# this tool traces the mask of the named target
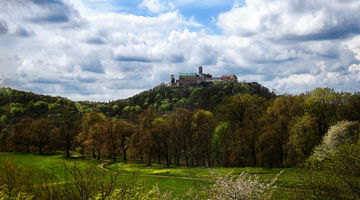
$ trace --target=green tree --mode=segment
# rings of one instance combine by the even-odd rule
[[[142,159],[146,157],[148,166],[149,165],[151,165],[155,146],[154,142],[153,122],[156,117],[156,112],[152,109],[148,109],[146,110],[140,114],[139,119],[138,131],[133,135],[131,143],[132,143],[132,148],[134,152],[138,155],[140,155]]]
[[[26,198],[23,197],[30,197],[31,200],[31,195],[24,193],[25,192],[30,193],[34,188],[33,179],[32,181],[33,176],[33,172],[30,170],[24,169],[23,167],[16,165],[10,160],[0,160],[0,199],[19,199],[21,198],[16,198],[22,196],[23,198],[20,199],[26,199]]]
[[[164,118],[165,117],[159,117],[154,120],[154,127],[153,132],[154,130],[155,148],[158,155],[158,163],[162,162],[161,161],[161,156],[163,156],[165,160],[167,166],[170,166],[171,162],[171,127],[168,125],[170,124],[169,120]]]
[[[49,110],[49,108],[48,103],[47,103],[43,101],[38,101],[34,103],[34,106],[36,114],[41,115],[42,115],[46,114]]]
[[[229,123],[228,122],[224,122],[219,124],[215,127],[215,128],[213,136],[211,142],[212,140],[212,146],[211,144],[212,150],[212,159],[221,165],[224,165],[224,157],[226,157],[226,138],[229,136],[231,128]]]
[[[114,119],[111,123],[111,131],[108,132],[107,139],[110,151],[112,153],[113,161],[114,162],[116,162],[117,154],[118,151],[120,150],[123,156],[123,159],[126,163],[127,159],[127,150],[129,146],[131,136],[135,131],[135,127],[134,125],[123,120],[118,119]]]
[[[267,104],[267,100],[261,97],[255,95],[243,94],[238,94],[231,97],[225,98],[221,105],[219,107],[220,116],[222,120],[230,123],[231,129],[232,134],[227,137],[225,144],[227,147],[227,153],[229,153],[228,159],[229,160],[225,161],[226,165],[245,166],[257,166],[257,155],[256,157],[258,146],[257,140],[261,129],[261,118],[265,111]]]
[[[15,124],[11,134],[10,139],[13,145],[16,146],[20,145],[25,147],[25,150],[28,154],[30,151],[30,147],[32,144],[32,134],[30,130],[30,126],[33,120],[29,118],[26,118]]]
[[[75,137],[79,132],[81,129],[81,116],[77,109],[76,109],[75,105],[71,106],[66,106],[60,107],[55,110],[52,110],[50,115],[54,125],[57,127],[54,131],[54,136],[53,136],[56,141],[54,141],[54,146],[58,147],[57,148],[65,150],[67,158],[68,157],[70,157],[70,152],[73,147],[75,141]]]
[[[108,122],[106,116],[101,113],[93,112],[85,115],[82,124],[84,137],[87,139],[83,142],[87,147],[87,149],[91,149],[93,156],[97,158],[98,161],[101,157],[101,152],[105,149],[106,135],[109,130]],[[80,138],[83,139],[85,138]]]
[[[303,113],[302,99],[297,96],[283,96],[276,98],[272,104],[268,108],[265,117],[265,125],[263,130],[263,134],[260,141],[261,145],[262,157],[263,162],[271,161],[267,165],[275,165],[278,167],[282,167],[285,163],[287,159],[288,146],[289,138],[289,133],[290,125],[293,119],[298,116],[301,116]],[[268,157],[274,155],[273,159]]]
[[[29,130],[28,130],[31,134],[31,138],[32,144],[38,148],[40,154],[42,154],[43,151],[45,147],[49,144],[50,140],[50,135],[53,128],[53,124],[47,119],[42,118],[32,121],[32,122],[29,127]]]
[[[190,151],[194,143],[192,134],[191,129],[193,117],[193,113],[190,111],[186,109],[178,108],[180,109],[176,109],[174,113],[172,113],[169,117],[170,121],[171,133],[171,138],[173,150],[174,160],[175,158],[175,164],[178,165],[180,164],[181,154],[183,154],[185,159],[186,166],[189,166],[190,162],[193,166],[194,161],[191,157],[190,155]]]
[[[212,138],[215,126],[215,119],[212,113],[208,111],[202,110],[198,110],[194,112],[192,124],[191,128],[191,132],[193,132],[193,137],[192,141],[194,145],[192,145],[191,154],[192,157],[196,164],[197,165],[201,164],[206,166],[210,166],[211,164],[211,150]]]
[[[333,89],[327,88],[317,88],[307,94],[304,102],[306,110],[309,114],[315,117],[317,125],[317,130],[320,136],[323,136],[331,125],[333,125],[338,121],[347,119],[346,106],[349,102],[350,94],[348,93],[336,93]]]
[[[298,117],[294,119],[290,126],[290,131],[288,157],[288,162],[293,165],[302,164],[304,163],[306,159],[310,156],[315,146],[319,144],[320,140],[321,139],[316,130],[316,121],[312,116],[308,115],[303,115],[305,116]]]

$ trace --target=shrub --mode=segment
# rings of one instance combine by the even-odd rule
[[[210,199],[219,200],[231,200],[229,199],[238,200],[257,199],[262,200],[267,199],[271,199],[272,194],[273,190],[276,186],[274,186],[275,182],[277,181],[278,177],[282,172],[279,173],[270,183],[266,183],[260,182],[259,177],[255,175],[251,175],[247,173],[242,172],[239,176],[235,177],[231,175],[232,172],[228,173],[224,175],[218,173],[214,171],[210,171],[215,180],[214,184],[210,186],[209,195],[210,193]]]
[[[340,148],[342,145],[351,144],[356,142],[358,137],[359,137],[359,123],[357,122],[341,121],[330,127],[328,131],[324,136],[320,145],[316,147],[314,151],[309,160],[313,165],[321,165],[321,163],[316,163],[318,162],[322,162],[329,158],[333,154],[337,152]]]
[[[359,128],[359,122],[354,122],[342,121],[331,127],[328,132],[323,138],[322,143],[317,147],[312,155],[309,159],[308,164],[309,169],[311,169],[311,175],[307,182],[308,187],[312,190],[313,196],[317,199],[360,199],[360,151]]]

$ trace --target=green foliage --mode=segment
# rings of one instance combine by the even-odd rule
[[[42,101],[38,101],[34,103],[35,111],[38,115],[42,115],[47,113],[49,109],[48,104],[46,102]]]
[[[58,111],[61,107],[60,104],[56,103],[52,103],[48,105],[49,110],[50,112],[54,112]]]
[[[24,104],[18,103],[10,103],[9,108],[10,106],[10,110],[9,112],[12,116],[17,117],[21,116],[23,113],[24,115],[25,109],[23,105]]]
[[[0,199],[9,200],[26,199],[27,196],[31,199],[31,195],[27,195],[26,196],[26,192],[30,192],[33,188],[30,178],[31,178],[32,172],[28,170],[30,169],[25,169],[22,167],[15,164],[10,160],[0,160]]]
[[[352,96],[348,93],[336,93],[333,89],[327,88],[317,88],[307,94],[304,102],[307,112],[316,118],[317,126],[318,131],[320,136],[324,135],[329,127],[339,121],[347,119],[347,113],[345,112],[346,108],[346,104],[348,104],[350,96]]]
[[[172,199],[171,193],[169,193],[161,194],[159,189],[157,185],[153,186],[153,188],[149,191],[144,188],[141,184],[134,184],[131,188],[123,187],[124,188],[115,189],[115,191],[106,199],[109,200],[161,200],[168,200]],[[95,200],[99,200],[103,199],[99,196],[95,197]]]
[[[34,199],[32,195],[30,194],[25,193],[23,192],[19,192],[17,195],[17,196],[12,197],[6,194],[8,193],[6,187],[6,185],[4,185],[3,188],[0,188],[0,200],[32,200]]]
[[[302,165],[304,161],[309,157],[312,152],[314,147],[320,143],[320,137],[316,131],[316,123],[314,118],[309,115],[303,115],[305,116],[298,117],[293,120],[290,126],[290,131],[288,157],[288,162],[294,165],[299,164],[297,165]]]
[[[160,112],[164,112],[172,110],[171,109],[171,104],[168,99],[165,99],[162,103],[161,107],[160,105],[158,109]]]
[[[108,105],[110,106],[122,104],[125,109],[124,111],[128,112],[131,106],[137,105],[141,105],[143,109],[152,108],[162,112],[162,113],[172,111],[178,107],[196,109],[204,109],[213,111],[217,104],[218,104],[226,97],[236,94],[256,94],[268,98],[274,98],[275,94],[272,93],[266,88],[257,83],[247,83],[225,82],[221,82],[203,86],[194,86],[174,87],[170,87],[163,85],[158,86],[150,90],[146,91],[124,100],[120,100],[112,102]]]
[[[5,125],[7,120],[7,116],[5,115],[1,115],[0,118],[0,125]]]
[[[343,120],[359,120],[359,95],[336,91],[326,88],[319,88],[305,94],[276,96],[266,88],[257,83],[220,82],[202,86],[170,87],[161,85],[127,99],[110,102],[75,102],[59,97],[52,97],[14,90],[7,88],[0,89],[0,151],[38,151],[44,153],[58,150],[65,151],[70,158],[70,151],[76,150],[84,157],[91,155],[98,159],[105,156],[109,157],[114,161],[132,159],[147,161],[149,165],[156,162],[168,165],[207,166],[211,165],[230,166],[288,167],[302,165],[320,142],[320,138],[326,133],[329,127]]]
[[[225,122],[218,124],[215,129],[212,138],[212,142],[211,146],[212,150],[212,159],[216,161],[217,162],[216,164],[220,165],[223,163],[219,163],[219,160],[221,160],[222,156],[226,156],[224,155],[225,151],[224,142],[229,133],[231,127],[230,124],[231,123]]]
[[[238,94],[231,97],[225,98],[218,108],[222,120],[229,123],[231,127],[231,134],[228,135],[226,139],[222,144],[225,148],[226,158],[225,155],[222,162],[226,166],[256,166],[258,162],[256,154],[257,139],[258,139],[261,127],[261,117],[265,111],[267,102],[265,98],[260,97],[256,95],[242,94]]]

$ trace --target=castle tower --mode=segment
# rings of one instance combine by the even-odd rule
[[[173,73],[171,76],[171,83],[175,83],[175,75]]]
[[[200,65],[198,69],[199,71],[198,70],[199,75],[202,75],[203,73],[203,67],[201,66]]]

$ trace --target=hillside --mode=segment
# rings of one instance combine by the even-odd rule
[[[47,95],[42,95],[29,92],[21,91],[9,88],[0,88],[0,132],[7,127],[20,121],[26,118],[31,118],[52,117],[66,113],[69,111],[77,113],[88,113],[93,111],[103,113],[107,116],[121,118],[129,120],[133,120],[136,115],[149,108],[152,108],[160,113],[164,113],[172,111],[176,108],[184,108],[192,110],[199,109],[203,109],[212,111],[216,109],[217,105],[226,97],[237,94],[255,94],[269,99],[277,96],[267,88],[255,82],[249,83],[243,82],[239,83],[235,82],[220,82],[205,86],[193,86],[171,87],[160,85],[151,89],[138,94],[130,98],[118,100],[106,103],[100,102],[81,101],[77,102],[61,97],[55,97]]]
[[[38,117],[71,107],[79,112],[84,113],[94,111],[98,111],[103,113],[110,117],[121,117],[126,118],[130,112],[138,112],[150,108],[154,109],[162,113],[171,111],[178,107],[190,109],[197,109],[214,110],[219,103],[226,97],[236,94],[255,94],[269,99],[277,96],[267,88],[255,82],[249,83],[243,82],[239,83],[233,82],[221,82],[206,86],[194,86],[170,87],[163,85],[158,86],[129,98],[113,101],[108,103],[84,101],[76,102],[70,100],[62,97],[55,97],[47,95],[42,95],[29,92],[21,91],[9,88],[0,88],[0,114],[3,121],[6,114],[7,122],[17,121],[17,119],[25,117]]]
[[[172,111],[176,108],[186,108],[191,110],[198,109],[203,109],[213,111],[216,109],[217,105],[221,103],[224,98],[230,96],[237,94],[246,94],[257,95],[269,99],[274,98],[277,96],[267,88],[256,82],[218,82],[207,86],[200,86],[202,85],[195,86],[169,87],[164,85],[160,85],[149,90],[145,91],[127,99],[114,101],[107,104],[102,104],[97,107],[101,112],[105,113],[109,116],[115,116],[122,112],[123,116],[132,111],[151,108],[162,113]]]

